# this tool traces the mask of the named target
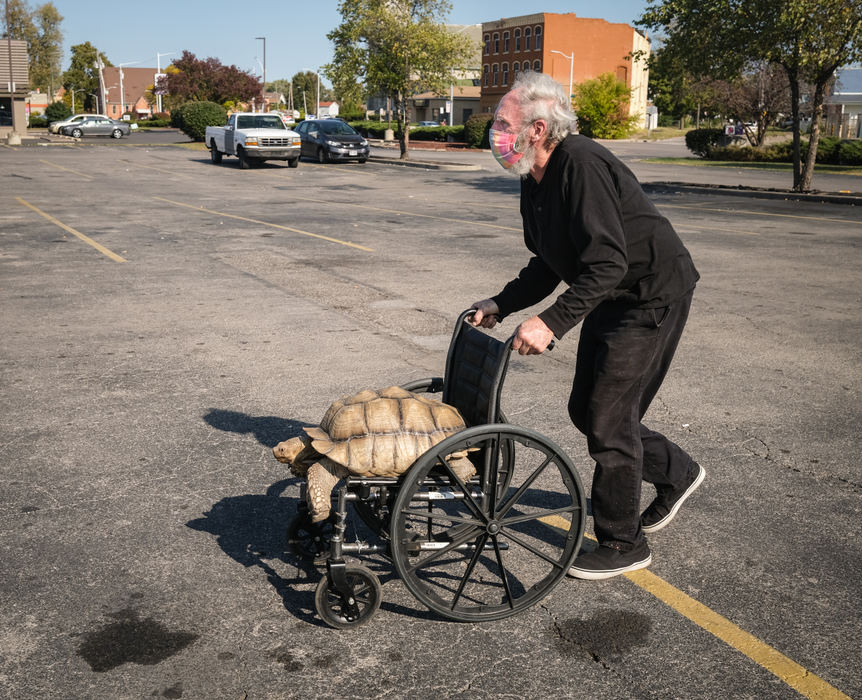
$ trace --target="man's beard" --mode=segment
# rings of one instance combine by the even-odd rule
[[[530,145],[523,153],[521,158],[509,168],[509,172],[524,179],[529,174],[536,160],[536,148],[534,145]]]

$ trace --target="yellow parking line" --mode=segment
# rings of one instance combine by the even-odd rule
[[[847,219],[840,219],[821,217],[796,215],[733,209],[711,208],[699,206],[681,205],[676,205],[660,203],[656,205],[659,208],[690,209],[700,211],[706,211],[737,214],[755,215],[767,217],[800,219],[804,220],[838,222],[838,223],[862,225],[862,220],[859,221]]]
[[[51,166],[58,169],[75,174],[81,177],[84,177],[90,180],[94,178],[90,175],[86,174],[79,171],[64,167],[52,162],[40,158],[40,162]]]
[[[473,226],[480,226],[490,228],[521,232],[522,228],[516,228],[469,220],[460,219],[423,214],[406,211],[345,202],[340,202],[332,200],[320,200],[307,197],[302,197],[303,200],[315,203],[325,204],[329,206],[336,204],[407,216],[425,218],[443,221],[466,224]]]
[[[117,262],[127,262],[126,260],[87,236],[68,226],[20,197],[16,197],[17,201],[44,217],[52,223],[74,235],[100,252],[111,259]]]
[[[351,247],[368,252],[374,252],[373,249],[358,244],[285,226],[264,221],[221,212],[160,197],[154,196],[153,198],[158,200],[204,213],[245,221],[304,235]]]
[[[174,171],[161,168],[153,166],[145,165],[137,162],[133,164],[135,168],[144,168],[149,169],[168,174],[186,178],[191,177],[191,175]],[[132,162],[125,159],[123,159],[127,162]]]
[[[649,571],[642,569],[623,575],[632,582],[713,635],[760,665],[804,696],[810,698],[825,698],[839,700],[852,700],[848,696],[817,676],[722,616]],[[539,519],[549,525],[567,532],[570,526],[569,522],[560,516],[550,515]]]

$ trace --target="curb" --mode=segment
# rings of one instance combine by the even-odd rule
[[[740,186],[714,185],[696,185],[678,182],[642,182],[642,189],[647,192],[672,192],[702,194],[710,194],[799,201],[807,201],[849,205],[862,205],[862,193],[850,193],[846,194],[814,191],[806,193],[802,193],[789,190],[780,190]]]

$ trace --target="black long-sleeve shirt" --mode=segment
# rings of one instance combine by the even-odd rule
[[[570,135],[555,147],[540,183],[531,176],[522,179],[520,206],[526,247],[535,255],[520,272],[494,299],[503,317],[537,303],[552,293],[562,279],[569,286],[540,317],[559,339],[602,301],[613,301],[640,308],[659,308],[679,299],[694,287],[699,277],[689,254],[668,220],[660,214],[644,193],[633,173],[606,148],[581,135]]]

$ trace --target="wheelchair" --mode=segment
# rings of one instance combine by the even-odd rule
[[[420,380],[403,385],[408,391],[442,394],[442,401],[457,408],[468,426],[425,451],[406,472],[396,478],[347,477],[333,490],[334,512],[323,523],[313,523],[306,512],[304,483],[297,515],[288,527],[288,546],[297,556],[327,567],[315,593],[315,609],[325,623],[339,630],[367,623],[381,605],[381,584],[370,568],[346,562],[344,557],[381,554],[389,559],[409,592],[433,613],[456,622],[496,621],[516,614],[544,599],[565,576],[581,546],[586,518],[586,499],[579,476],[569,457],[548,438],[535,431],[508,423],[499,403],[514,338],[502,342],[468,323],[473,309],[459,315],[448,351],[443,377]],[[476,468],[476,474],[465,483],[447,465],[446,456],[465,450]],[[373,535],[372,541],[347,542],[348,503]]]

